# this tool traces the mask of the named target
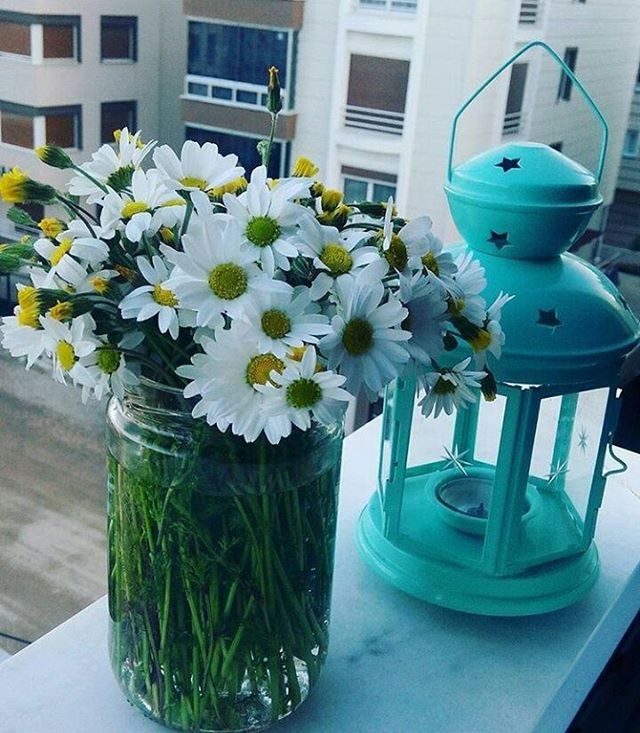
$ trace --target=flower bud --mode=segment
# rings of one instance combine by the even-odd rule
[[[292,173],[292,177],[306,177],[311,178],[317,175],[319,168],[308,158],[302,156],[297,158]]]
[[[51,203],[55,197],[55,190],[50,186],[38,183],[34,181],[23,171],[17,167],[15,167],[0,176],[0,198],[6,202],[15,204],[20,203],[32,202],[37,203]]]
[[[278,75],[279,71],[276,67],[272,66],[268,70],[269,76],[267,100],[267,109],[272,115],[276,115],[281,111],[282,107],[281,89],[280,87]]]
[[[56,238],[60,233],[66,229],[65,223],[56,218],[48,217],[50,218],[43,218],[37,225],[41,230],[46,238]]]
[[[68,169],[74,167],[74,163],[67,153],[60,147],[53,145],[44,145],[35,149],[35,153],[42,162],[52,167],[62,169]]]
[[[321,198],[321,203],[323,211],[326,212],[334,211],[342,202],[343,198],[343,193],[335,189],[324,189]]]

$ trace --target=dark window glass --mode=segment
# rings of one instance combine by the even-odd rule
[[[372,197],[373,201],[378,202],[387,202],[390,196],[395,198],[396,192],[395,186],[384,184],[374,183],[373,188],[373,193]]]
[[[348,94],[348,105],[372,109],[404,113],[410,61],[358,55],[351,55]]]
[[[101,16],[101,60],[122,60],[137,61],[137,17],[129,16]]]
[[[223,87],[212,87],[212,95],[214,98],[228,100],[232,100],[232,89]]]
[[[79,111],[72,111],[67,108],[59,113],[49,112],[46,116],[45,124],[46,128],[46,144],[54,144],[63,148],[81,148],[80,131],[80,116]]]
[[[562,152],[563,147],[563,143],[562,141],[559,141],[552,143],[548,146],[555,150],[559,152]]]
[[[33,119],[30,117],[2,111],[0,121],[2,142],[30,149],[34,147],[33,126]]]
[[[248,91],[238,90],[236,93],[236,101],[238,102],[255,105],[258,99],[257,93]]]
[[[27,213],[36,223],[40,222],[45,216],[45,209],[42,204],[34,203],[24,203],[22,204],[16,204],[17,208],[21,209]],[[41,234],[40,230],[31,227],[16,225],[16,229],[27,231],[37,231]]]
[[[526,83],[528,64],[524,63],[515,63],[512,67],[508,94],[505,113],[508,114],[513,114],[521,112],[522,108]]]
[[[76,28],[73,24],[67,25],[45,25],[43,28],[43,54],[44,58],[70,59],[75,58],[77,53],[75,40]]]
[[[567,74],[563,71],[561,75],[558,91],[558,99],[566,100],[570,100],[573,82]],[[578,51],[578,47],[570,47],[565,49],[564,57],[564,61],[571,71],[575,72],[576,63]]]
[[[344,178],[344,197],[346,202],[357,202],[366,200],[367,196],[367,182],[349,178]]]
[[[286,31],[264,29],[191,21],[189,25],[188,74],[199,75],[248,83],[266,85],[268,81],[268,67],[274,64],[279,70],[279,77],[282,88],[286,88],[287,82],[286,76],[288,35]]]
[[[188,93],[190,94],[202,96],[207,96],[208,92],[208,87],[204,84],[199,84],[190,82],[188,85]]]
[[[234,153],[238,156],[240,165],[244,166],[247,172],[247,179],[252,170],[262,164],[256,146],[260,139],[235,135],[229,133],[212,130],[205,130],[187,126],[185,133],[186,139],[190,139],[202,144],[209,141],[217,144],[221,154],[225,155]],[[288,143],[274,143],[271,155],[268,172],[271,177],[279,177],[285,175],[289,172],[284,169],[287,163],[286,156]]]
[[[106,102],[101,104],[101,144],[114,142],[114,131],[127,127],[130,132],[135,132],[137,128],[137,102],[133,101]]]
[[[31,48],[30,25],[4,21],[0,21],[0,52],[16,54],[28,56],[31,54]]]

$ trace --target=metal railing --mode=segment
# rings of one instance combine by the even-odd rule
[[[361,107],[347,104],[345,114],[345,127],[356,128],[396,135],[402,135],[404,123],[404,112],[397,112]]]
[[[539,16],[541,3],[540,0],[522,0],[520,6],[519,19],[519,23],[528,25],[535,24],[537,21]]]
[[[506,113],[503,122],[503,130],[502,128],[503,135],[515,134],[519,132],[523,117],[522,111],[516,111],[518,112]]]
[[[407,12],[412,13],[416,12],[418,4],[418,0],[357,0],[357,7],[364,9],[368,9],[398,12]]]

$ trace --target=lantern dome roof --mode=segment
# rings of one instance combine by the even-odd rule
[[[615,383],[622,359],[640,341],[640,323],[614,285],[596,268],[575,255],[569,254],[545,260],[516,260],[475,252],[475,256],[485,269],[487,286],[483,294],[489,306],[502,290],[515,296],[502,310],[501,324],[506,338],[499,361],[489,357],[489,365],[498,381],[528,384]]]
[[[464,239],[473,249],[508,258],[540,258],[554,256],[567,250],[585,231],[592,213],[602,202],[597,177],[581,165],[546,145],[533,142],[507,143],[482,153],[455,167],[445,188],[454,221]]]

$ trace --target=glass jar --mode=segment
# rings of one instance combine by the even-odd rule
[[[327,651],[342,435],[342,423],[295,432],[275,447],[262,437],[252,444],[193,419],[181,392],[144,381],[121,400],[113,398],[108,407],[109,568],[110,653],[114,672],[127,698],[150,717],[169,727],[192,731],[234,731],[262,729],[291,713],[308,695],[321,670]]]

